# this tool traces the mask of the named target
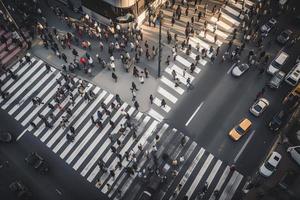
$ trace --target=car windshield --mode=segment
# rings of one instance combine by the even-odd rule
[[[268,162],[266,162],[265,165],[266,168],[271,171],[274,171],[275,167]]]
[[[247,68],[248,67],[244,64],[239,65],[238,67],[241,71],[245,71]]]
[[[254,106],[254,109],[259,112],[262,110],[262,107],[257,104],[257,105]]]
[[[234,129],[241,135],[245,134],[244,133],[244,130],[239,126],[238,126]]]

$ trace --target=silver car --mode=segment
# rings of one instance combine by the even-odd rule
[[[232,68],[232,72],[231,70],[233,76],[238,77],[245,73],[249,68],[249,65],[245,63],[241,63],[243,64],[234,64],[234,67]]]
[[[274,88],[278,89],[280,86],[285,77],[286,73],[285,75],[285,72],[281,71],[277,71],[270,80],[268,84],[270,88]]]

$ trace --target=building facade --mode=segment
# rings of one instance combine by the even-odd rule
[[[143,22],[147,14],[147,10],[150,8],[154,9],[165,2],[167,0],[82,0],[82,5],[84,12],[101,21],[102,22],[107,23],[110,19],[114,21],[120,21],[124,23],[129,23],[135,20],[139,25]]]

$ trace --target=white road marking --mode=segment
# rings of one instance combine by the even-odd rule
[[[161,106],[161,100],[155,97],[153,101],[154,105],[155,104],[163,110],[168,113],[171,109],[170,106],[166,105],[164,106],[166,107]]]
[[[220,160],[218,160],[214,166],[206,181],[208,183],[208,187],[209,187],[214,178],[220,167],[222,165],[222,161]]]
[[[149,115],[155,119],[161,122],[162,120],[163,122],[164,117],[160,114],[151,108],[148,112]]]
[[[217,185],[214,190],[214,191],[218,190],[219,191],[223,185],[226,179],[229,174],[230,170],[230,168],[231,167],[227,166],[224,171],[220,179],[219,180],[218,184]],[[209,199],[210,200],[215,200],[214,194],[212,194]]]
[[[181,95],[184,93],[184,88],[183,90],[180,86],[176,87],[175,88],[175,83],[174,83],[168,79],[164,76],[162,76],[160,80],[174,90]]]
[[[219,199],[220,200],[230,200],[232,197],[234,193],[241,181],[243,177],[243,176],[236,171],[234,171],[234,172],[226,186],[223,191]]]
[[[236,162],[244,150],[247,144],[249,143],[255,132],[255,130],[253,130],[250,135],[247,139],[246,141],[239,152],[238,153],[234,159],[234,164]]]
[[[17,137],[16,141],[17,141],[26,133],[27,129],[26,129]]]
[[[188,126],[191,121],[199,110],[202,106],[203,106],[204,102],[200,102],[202,103],[200,104],[192,115],[186,123],[185,126]]]
[[[176,103],[178,99],[166,90],[164,88],[160,87],[158,87],[158,93],[159,93],[163,96],[165,97],[173,103],[175,104]]]

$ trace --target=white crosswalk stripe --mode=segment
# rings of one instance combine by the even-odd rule
[[[114,200],[119,187],[123,192],[124,199],[135,199],[131,196],[131,189],[143,190],[138,184],[137,173],[131,176],[124,170],[134,162],[132,157],[128,160],[121,160],[122,168],[115,168],[119,160],[115,153],[110,150],[112,145],[122,157],[128,152],[134,152],[137,163],[137,171],[142,172],[153,161],[145,156],[145,152],[153,151],[153,145],[157,144],[158,155],[168,152],[172,158],[177,159],[182,155],[186,159],[178,165],[178,176],[166,184],[167,190],[160,195],[160,199],[170,199],[178,184],[182,184],[182,189],[178,192],[177,200],[183,195],[194,197],[197,193],[197,189],[206,181],[209,186],[209,191],[220,190],[220,200],[232,199],[244,177],[237,171],[231,172],[227,165],[199,146],[186,135],[189,147],[180,147],[180,138],[185,135],[162,121],[178,100],[179,96],[183,95],[186,89],[186,78],[195,81],[199,73],[205,73],[204,67],[208,61],[202,58],[192,75],[189,70],[191,63],[195,61],[195,48],[189,56],[183,57],[184,51],[177,55],[177,60],[165,70],[160,80],[162,85],[158,87],[153,107],[148,111],[147,115],[137,111],[125,102],[120,107],[113,109],[109,107],[114,101],[114,95],[89,83],[85,91],[92,91],[97,95],[95,100],[88,102],[74,90],[71,94],[76,95],[74,105],[69,107],[74,111],[65,130],[59,127],[60,121],[64,115],[64,111],[70,104],[68,96],[60,105],[65,109],[61,110],[57,108],[53,113],[56,118],[53,122],[53,129],[46,128],[37,114],[48,116],[52,110],[46,106],[48,102],[55,103],[53,98],[58,87],[55,79],[62,79],[61,74],[55,69],[50,73],[46,73],[42,66],[44,62],[32,57],[32,64],[15,64],[12,69],[18,76],[17,80],[11,80],[3,74],[0,78],[4,82],[2,89],[9,91],[12,95],[8,100],[0,100],[1,108],[11,115],[25,127],[27,131],[37,138],[68,164],[72,168],[85,179],[95,185],[98,181],[102,184],[97,188]],[[226,39],[229,34],[225,31],[233,31],[232,25],[238,26],[240,22],[237,18],[230,17],[240,13],[229,4],[224,10],[220,20],[216,22],[221,29],[215,32],[220,38],[218,45],[222,44],[221,39]],[[97,110],[103,113],[103,109],[99,106],[102,101],[111,113],[111,117],[105,114],[102,118],[103,127],[99,128],[92,123],[91,116],[97,117]],[[202,48],[209,49],[213,35],[203,38],[197,36],[190,38],[190,43],[194,49],[199,42]],[[128,121],[123,113],[125,110],[133,121],[138,122],[134,138],[132,129],[127,128],[124,132],[119,132]],[[71,124],[75,128],[76,134],[74,141],[70,143],[65,136]],[[33,95],[40,96],[45,104],[34,107],[31,100]],[[108,172],[103,172],[97,162],[100,160],[104,162],[108,170],[114,170],[114,177]],[[179,79],[182,84],[176,88],[172,78],[172,69],[176,72]],[[161,168],[168,172],[172,171],[170,165],[161,163]],[[161,99],[165,99],[169,102],[164,108],[160,106]],[[37,128],[33,128],[28,124],[32,121],[37,124]],[[112,138],[116,137],[121,143],[120,147]],[[143,151],[139,151],[139,145],[143,145]],[[213,194],[209,193],[210,200],[214,199]],[[156,134],[160,138],[157,143],[155,138]],[[110,125],[109,120],[114,123],[114,127]],[[214,27],[207,25],[210,31]],[[214,16],[209,21],[216,21]],[[75,83],[78,84],[79,80],[75,78]],[[184,77],[183,69],[187,69]],[[248,7],[249,1],[245,1]],[[20,94],[25,94],[21,98]],[[227,24],[228,20],[231,24]]]

